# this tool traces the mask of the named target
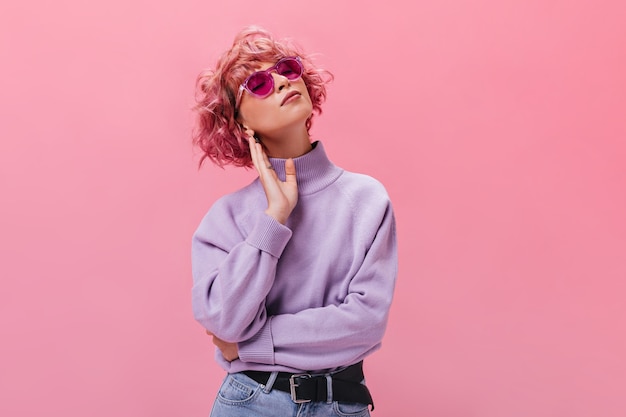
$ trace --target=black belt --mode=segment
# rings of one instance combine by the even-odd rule
[[[294,403],[302,403],[314,401],[320,402],[327,402],[329,395],[327,388],[328,384],[326,375],[296,374],[279,372],[273,385],[275,389],[289,393]],[[367,387],[362,383],[364,376],[362,368],[362,361],[338,372],[330,374],[332,381],[332,401],[353,402],[371,405],[374,410],[372,397]],[[267,384],[272,372],[254,371],[245,371],[242,373],[261,384]]]

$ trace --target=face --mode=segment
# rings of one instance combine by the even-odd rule
[[[312,103],[303,79],[291,80],[272,71],[271,75],[274,81],[274,89],[266,98],[255,97],[246,90],[241,97],[238,120],[245,128],[253,130],[259,138],[277,138],[296,128],[304,127],[307,120],[312,114]],[[264,70],[271,67],[276,63],[262,63],[256,70]]]

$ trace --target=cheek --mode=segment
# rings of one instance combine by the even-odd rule
[[[305,86],[304,91],[305,93],[303,98],[306,98],[307,101],[311,110],[312,110],[312,100]]]
[[[249,99],[245,104],[240,107],[240,112],[243,122],[251,127],[263,122],[263,120],[267,119],[268,109],[263,105],[263,101],[255,99]]]

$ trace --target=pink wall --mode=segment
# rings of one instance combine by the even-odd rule
[[[189,138],[194,76],[229,45],[238,28],[256,22],[280,35],[295,37],[309,52],[321,52],[318,62],[336,74],[324,115],[314,124],[314,137],[323,140],[333,160],[347,169],[368,173],[385,182],[396,206],[401,264],[397,295],[384,347],[369,360],[367,370],[379,417],[409,415],[430,417],[621,416],[626,408],[626,308],[623,303],[626,292],[626,9],[622,1],[491,0],[354,2],[330,0],[302,2],[203,1],[4,2],[0,8],[0,211],[0,416],[207,416],[222,373],[212,361],[211,342],[191,317],[189,248],[191,233],[215,198],[250,181],[251,173],[207,167],[198,173]]]

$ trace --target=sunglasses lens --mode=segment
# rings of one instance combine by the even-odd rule
[[[267,97],[272,91],[274,87],[274,83],[272,75],[270,73],[271,70],[275,70],[280,75],[285,77],[290,80],[295,80],[301,77],[303,72],[302,64],[295,58],[285,58],[281,60],[273,67],[268,70],[255,72],[245,81],[245,88],[252,94],[261,98]]]
[[[273,80],[270,74],[262,72],[253,73],[248,80],[246,86],[249,92],[257,96],[263,97],[268,95],[272,91],[273,87]]]
[[[276,68],[276,72],[290,80],[294,80],[299,78],[302,74],[303,70],[302,66],[298,60],[294,58],[286,58],[277,63]]]

